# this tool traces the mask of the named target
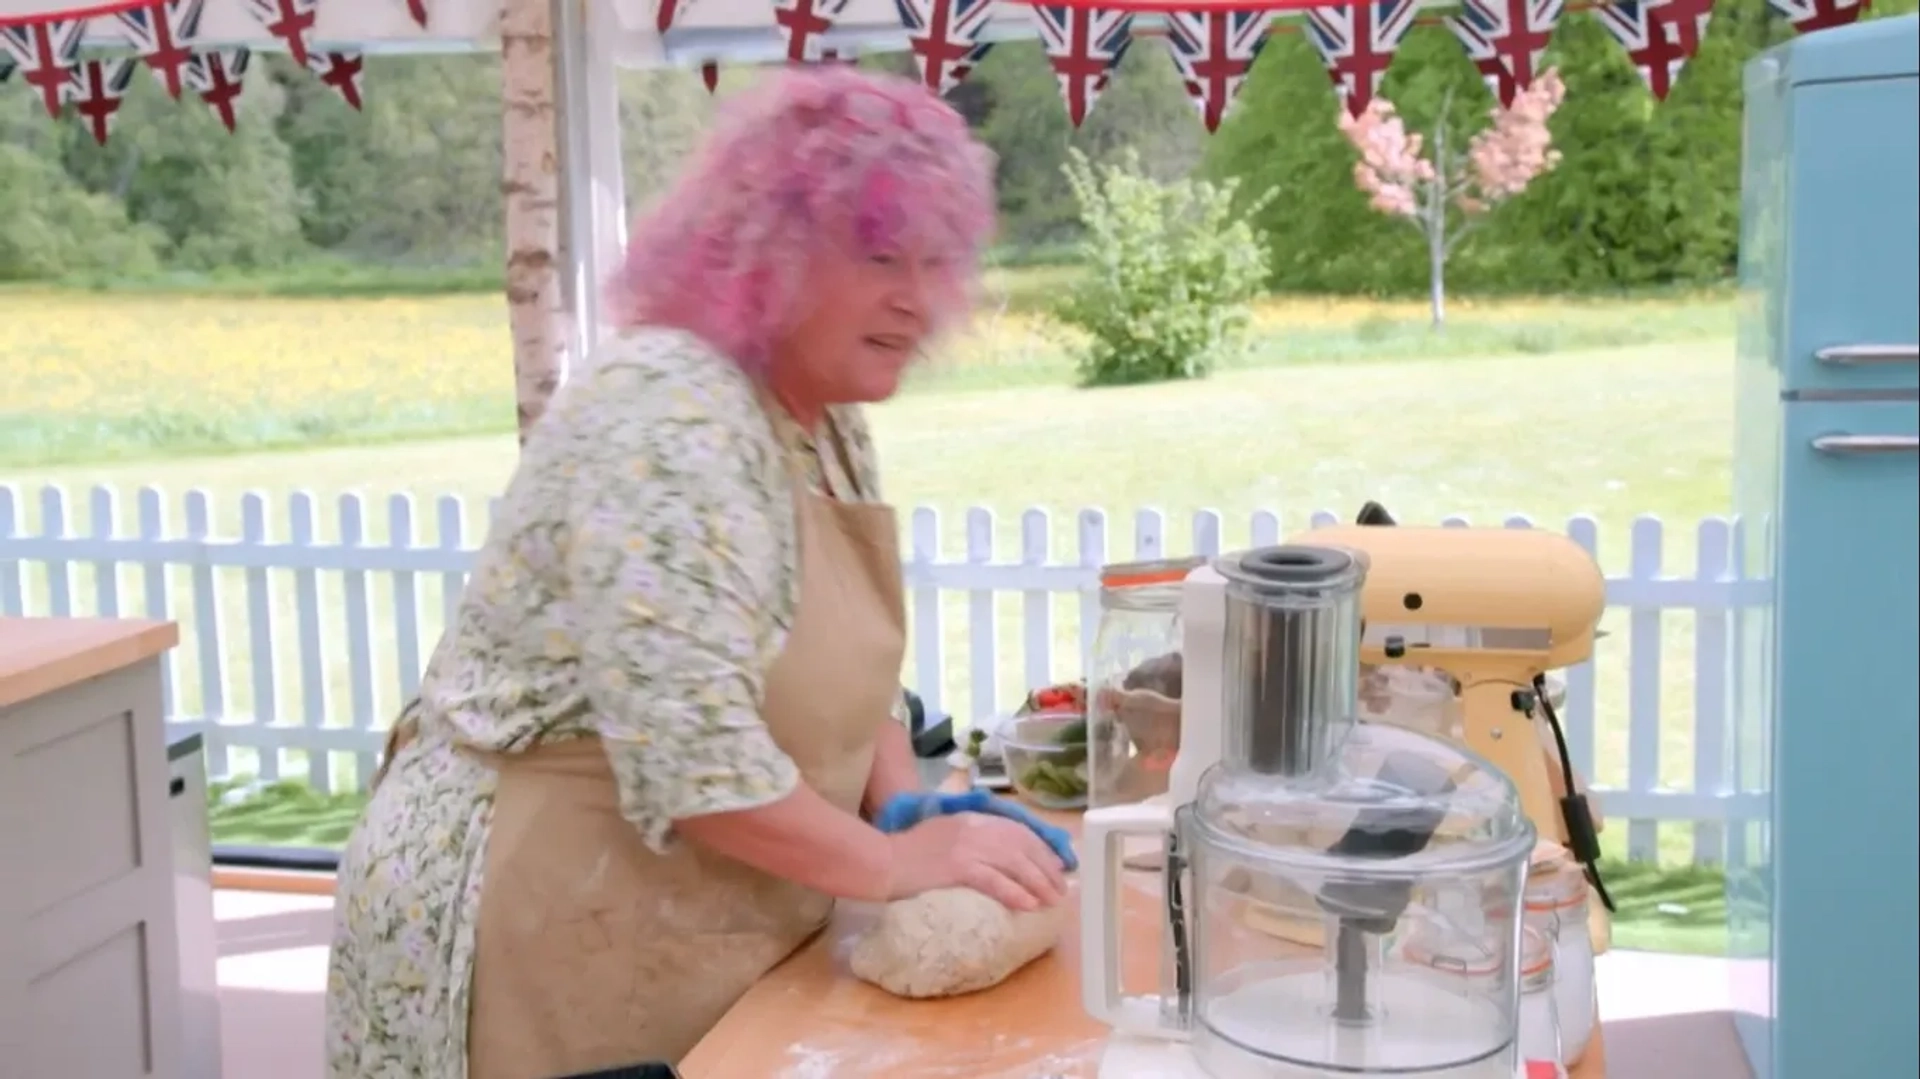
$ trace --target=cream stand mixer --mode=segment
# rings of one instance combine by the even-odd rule
[[[1566,845],[1578,855],[1592,843],[1591,821],[1583,802],[1566,805],[1579,797],[1556,772],[1566,763],[1562,746],[1549,753],[1540,738],[1543,711],[1540,676],[1590,659],[1605,603],[1605,579],[1590,555],[1568,537],[1536,529],[1362,526],[1317,528],[1293,541],[1362,552],[1369,566],[1361,614],[1365,629],[1360,653],[1362,663],[1416,665],[1444,671],[1458,683],[1466,746],[1497,765],[1519,788],[1523,806],[1542,837]]]
[[[1361,512],[1361,525],[1318,528],[1295,540],[1362,553],[1369,566],[1360,610],[1364,629],[1360,662],[1372,665],[1404,664],[1443,671],[1456,682],[1464,745],[1500,768],[1519,788],[1522,807],[1542,838],[1565,846],[1597,885],[1598,823],[1572,770],[1560,725],[1545,692],[1544,674],[1589,660],[1605,605],[1605,577],[1590,555],[1570,538],[1544,530],[1504,528],[1396,527],[1385,511],[1372,502]],[[1595,950],[1604,952],[1610,932],[1605,914],[1611,902],[1600,888],[1602,903],[1591,906]],[[1184,647],[1206,647],[1206,637],[1186,640]]]
[[[1296,1079],[1393,1075],[1410,1079],[1512,1079],[1521,1073],[1517,1042],[1521,894],[1536,835],[1513,783],[1488,761],[1442,738],[1383,725],[1354,723],[1366,558],[1333,545],[1269,547],[1225,557],[1188,575],[1182,596],[1185,689],[1180,744],[1167,800],[1094,809],[1085,816],[1082,858],[1082,988],[1087,1012],[1115,1029],[1098,1073],[1105,1079]],[[1122,987],[1122,841],[1129,837],[1163,837],[1161,982],[1157,996],[1128,996]],[[1321,925],[1324,948],[1249,929],[1246,915],[1255,909]],[[1468,951],[1488,962],[1476,981],[1442,978],[1415,957],[1414,942],[1425,952]]]

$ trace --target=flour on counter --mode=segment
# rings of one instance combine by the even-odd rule
[[[923,1052],[894,1043],[883,1048],[851,1033],[827,1043],[811,1042],[789,1047],[786,1067],[774,1079],[1094,1079],[1104,1039],[1089,1039],[1074,1046],[1008,1067],[982,1066],[976,1053],[964,1054],[975,1058],[968,1063],[929,1060]],[[1004,1059],[1003,1054],[1017,1054],[1033,1043],[1031,1038],[1013,1038],[1001,1033],[993,1038],[993,1056]]]
[[[788,1049],[790,1060],[779,1079],[832,1079],[841,1070],[844,1058],[847,1054],[843,1051],[825,1050],[799,1044]]]

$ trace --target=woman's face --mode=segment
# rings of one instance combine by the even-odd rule
[[[775,361],[776,379],[821,405],[882,401],[894,395],[907,368],[919,355],[932,326],[929,300],[940,263],[924,256],[888,250],[864,253],[835,248],[814,258],[803,295],[808,306],[802,319],[789,333]]]

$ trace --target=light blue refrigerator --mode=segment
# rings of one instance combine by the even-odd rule
[[[1914,1073],[1920,1053],[1920,874],[1915,831],[1920,815],[1920,335],[1920,26],[1911,15],[1809,34],[1764,54],[1747,68],[1735,498],[1741,521],[1734,565],[1751,583],[1735,622],[1732,714],[1735,786],[1766,805],[1765,820],[1728,829],[1733,998],[1742,1040],[1758,1079],[1851,1079]]]

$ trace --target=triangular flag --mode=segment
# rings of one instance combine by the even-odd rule
[[[1167,28],[1172,57],[1209,133],[1216,130],[1239,92],[1253,64],[1262,49],[1273,17],[1271,11],[1245,10],[1167,12]]]
[[[149,6],[120,11],[116,17],[134,50],[139,54],[170,97],[178,99],[185,87],[186,72],[192,61],[191,46],[197,37],[205,0],[160,0]]]
[[[362,109],[361,86],[364,60],[360,52],[328,52],[310,56],[308,66],[320,79],[323,83],[334,89],[350,107],[357,111]]]
[[[1461,0],[1460,13],[1446,18],[1446,24],[1463,46],[1488,86],[1503,107],[1511,107],[1519,91],[1529,88],[1539,68],[1542,55],[1565,8],[1565,0]]]
[[[214,112],[229,132],[234,131],[237,119],[236,106],[244,87],[244,76],[249,65],[250,53],[245,47],[210,51],[196,55],[188,74],[188,84]]]
[[[923,84],[936,93],[944,94],[955,88],[990,49],[991,42],[981,43],[978,38],[991,21],[993,0],[894,0]]]
[[[135,61],[131,59],[87,60],[72,69],[66,95],[97,144],[105,145],[111,131],[112,123],[133,76]]]
[[[819,52],[816,40],[832,28],[833,23],[846,8],[850,0],[774,0],[774,19],[786,45],[786,57],[789,63],[803,63],[818,59]]]
[[[73,67],[86,19],[68,19],[0,26],[0,48],[11,58],[10,70],[17,69],[26,84],[36,90],[49,117],[58,118],[65,95],[69,70]]]
[[[1132,42],[1132,13],[1123,10],[1044,5],[1032,9],[1034,20],[1069,112],[1069,120],[1076,129],[1085,121]]]
[[[294,62],[303,67],[308,64],[310,53],[310,42],[315,20],[316,0],[247,0],[247,6],[270,34],[285,44]]]
[[[1769,7],[1787,19],[1798,33],[1807,33],[1853,23],[1870,7],[1870,0],[1768,0]]]
[[[1696,55],[1711,14],[1712,0],[1616,0],[1593,10],[1603,26],[1624,47],[1655,98],[1664,101],[1671,91],[1687,62]]]
[[[1397,50],[1417,18],[1421,0],[1357,0],[1353,3],[1313,8],[1307,11],[1306,26],[1308,37],[1321,56],[1338,93],[1350,114],[1357,118],[1369,107]]]

